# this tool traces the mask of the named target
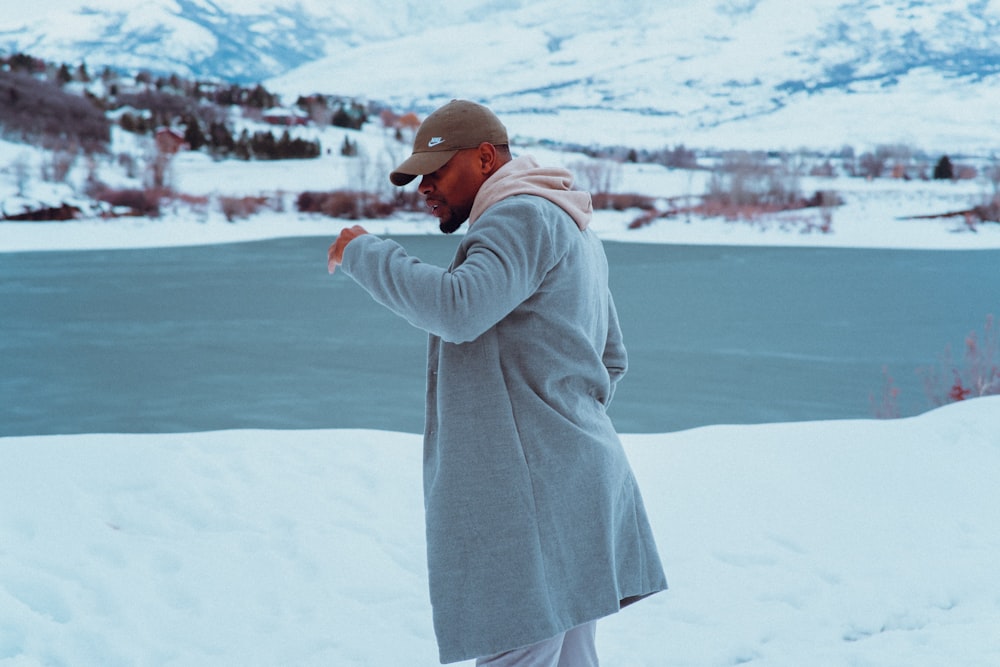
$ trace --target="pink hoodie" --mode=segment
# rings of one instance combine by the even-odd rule
[[[469,218],[470,226],[491,206],[508,197],[521,194],[535,195],[546,199],[556,204],[571,216],[581,230],[587,229],[593,211],[590,193],[571,189],[573,180],[572,174],[566,170],[558,168],[543,168],[530,156],[522,156],[507,163],[483,183],[476,197]]]

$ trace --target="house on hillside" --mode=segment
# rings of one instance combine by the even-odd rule
[[[158,153],[162,155],[172,155],[188,147],[183,133],[172,128],[162,127],[156,130],[154,137]]]
[[[421,123],[420,118],[412,111],[404,114],[397,119],[397,127],[409,130],[416,131]]]
[[[308,124],[309,118],[305,112],[298,109],[291,109],[279,107],[273,107],[262,112],[262,119],[266,122],[273,125],[292,126],[304,126]]]

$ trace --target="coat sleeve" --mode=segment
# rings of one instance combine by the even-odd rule
[[[610,380],[610,392],[606,404],[610,404],[613,398],[618,381],[623,377],[627,370],[628,366],[627,354],[614,301],[609,290],[608,299],[608,327],[607,338],[602,357],[604,365],[607,369]]]
[[[554,242],[548,225],[535,224],[539,214],[536,206],[509,200],[496,206],[480,219],[464,239],[465,257],[461,263],[449,270],[426,263],[408,255],[398,243],[368,235],[357,237],[345,249],[342,268],[377,301],[416,326],[449,342],[458,343],[472,341],[493,326],[535,291],[555,262]]]

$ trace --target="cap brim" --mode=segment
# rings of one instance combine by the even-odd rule
[[[431,173],[443,167],[458,151],[454,150],[446,151],[430,151],[415,153],[398,166],[389,176],[391,182],[397,186],[404,186],[419,176]]]

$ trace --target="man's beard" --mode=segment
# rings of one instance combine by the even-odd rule
[[[457,211],[454,209],[450,209],[452,215],[446,219],[442,218],[439,222],[439,229],[446,234],[450,234],[458,230],[469,218],[469,213],[465,211]]]
[[[450,234],[458,230],[469,217],[470,211],[463,209],[458,209],[448,206],[445,202],[441,201],[437,207],[443,207],[447,214],[439,218],[439,228],[442,233],[446,234]]]
[[[446,234],[450,234],[458,230],[464,222],[465,220],[457,221],[453,218],[448,220],[441,220],[439,223],[439,227],[440,231]]]

